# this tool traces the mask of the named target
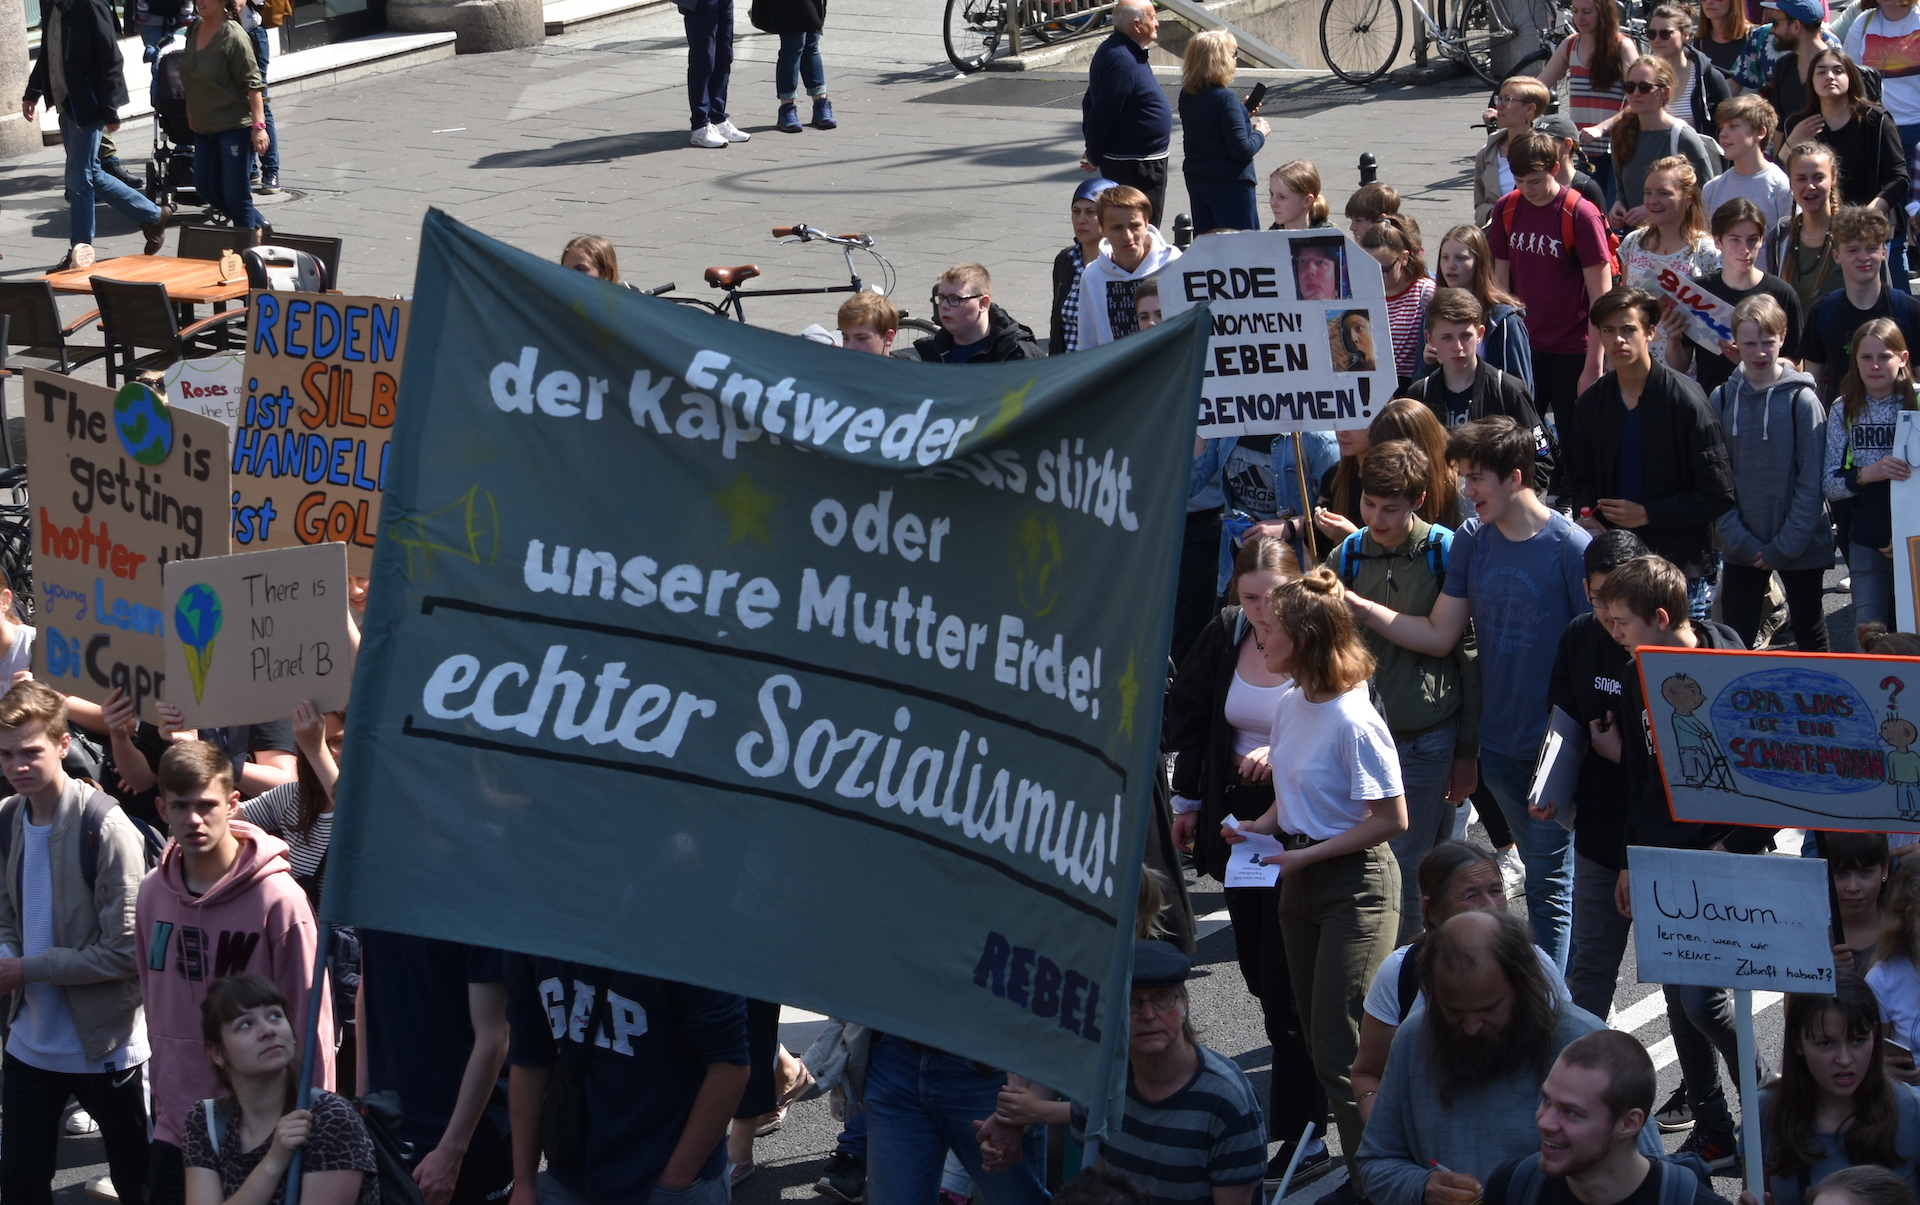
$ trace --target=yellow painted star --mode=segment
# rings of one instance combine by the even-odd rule
[[[611,330],[597,322],[593,321],[589,315],[583,299],[576,299],[571,306],[572,312],[579,318],[588,323],[595,333],[596,339],[596,350],[604,351],[615,343],[615,337]]]
[[[725,490],[711,496],[728,517],[729,533],[727,542],[729,546],[748,536],[752,536],[768,546],[772,543],[767,521],[778,501],[774,494],[757,492],[747,471],[742,471]]]
[[[1140,692],[1140,685],[1136,671],[1135,653],[1129,649],[1127,668],[1115,683],[1120,699],[1121,715],[1117,730],[1124,733],[1129,744],[1134,738],[1134,715]]]
[[[1006,394],[1002,399],[998,410],[994,417],[982,428],[980,438],[982,442],[996,440],[1005,434],[1007,427],[1023,412],[1025,399],[1034,382],[1030,381],[1018,391]]]

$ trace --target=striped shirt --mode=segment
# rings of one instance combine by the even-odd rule
[[[1073,268],[1072,281],[1062,305],[1061,314],[1061,326],[1065,347],[1072,351],[1077,345],[1079,318],[1079,303],[1080,285],[1085,266],[1083,253],[1077,241],[1067,249]]]
[[[300,783],[296,779],[277,786],[242,804],[240,818],[286,841],[292,874],[299,879],[310,878],[318,873],[328,848],[333,817],[331,808],[318,815],[310,832],[303,836],[295,828],[300,815]]]
[[[1411,378],[1423,375],[1423,353],[1425,345],[1424,318],[1427,305],[1437,289],[1431,277],[1420,277],[1400,294],[1388,297],[1387,302],[1396,369],[1401,378]]]
[[[1264,1178],[1267,1160],[1266,1135],[1261,1108],[1248,1077],[1233,1062],[1205,1047],[1199,1047],[1200,1066],[1192,1082],[1162,1101],[1150,1103],[1140,1097],[1129,1076],[1125,1116],[1116,1132],[1111,1130],[1101,1153],[1107,1164],[1135,1179],[1161,1205],[1211,1201],[1212,1189],[1257,1183]],[[1087,1115],[1085,1106],[1075,1103],[1072,1108],[1073,1137],[1083,1142]]]
[[[1568,109],[1570,118],[1583,129],[1606,120],[1620,113],[1625,97],[1624,87],[1617,81],[1612,88],[1597,92],[1591,87],[1589,67],[1572,60],[1578,53],[1577,39],[1570,57],[1568,80]],[[1582,143],[1589,157],[1597,160],[1611,155],[1611,138],[1604,137],[1595,141]],[[1628,41],[1623,34],[1620,41],[1623,46]]]

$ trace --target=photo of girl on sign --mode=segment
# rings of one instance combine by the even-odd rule
[[[1365,309],[1325,310],[1333,366],[1336,372],[1366,373],[1378,370],[1369,312]]]
[[[1339,235],[1330,237],[1292,240],[1290,249],[1298,296],[1301,301],[1326,301],[1346,299],[1352,297],[1345,259],[1345,239]]]

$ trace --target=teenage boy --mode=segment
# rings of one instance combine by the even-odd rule
[[[181,1205],[184,1199],[182,1127],[192,1106],[223,1091],[205,1054],[200,1007],[208,982],[241,971],[264,975],[281,988],[295,1017],[305,1019],[318,931],[305,893],[292,878],[285,842],[239,819],[240,799],[229,754],[197,739],[174,744],[161,758],[157,771],[160,808],[174,839],[140,885],[137,904],[137,963],[152,1046],[153,1145],[150,1166],[150,1201],[155,1205]],[[330,989],[322,984],[314,1085],[330,1089],[333,1082],[333,1021]]]
[[[71,745],[64,698],[44,684],[25,679],[0,696],[0,770],[17,793],[0,806],[0,867],[6,882],[0,893],[0,993],[5,993],[10,1027],[5,1046],[3,1108],[8,1139],[0,1149],[0,1196],[11,1205],[50,1204],[62,1114],[70,1095],[99,1123],[114,1188],[122,1201],[142,1201],[148,1178],[147,1127],[143,1072],[149,1053],[135,962],[131,907],[145,871],[143,839],[129,818],[95,787],[67,776],[61,764]]]
[[[1521,380],[1480,359],[1479,348],[1485,336],[1484,310],[1471,292],[1458,288],[1438,289],[1428,304],[1425,317],[1426,340],[1440,361],[1438,369],[1401,389],[1401,395],[1424,402],[1448,430],[1491,415],[1508,415],[1533,435],[1538,443],[1535,477],[1535,489],[1544,489],[1553,468],[1552,441]]]
[[[1537,134],[1514,136],[1508,153],[1518,193],[1497,203],[1488,235],[1498,284],[1518,296],[1526,307],[1538,407],[1564,426],[1576,398],[1599,374],[1598,349],[1589,345],[1588,317],[1589,307],[1612,287],[1611,253],[1601,212],[1582,197],[1567,194],[1556,175],[1560,152],[1553,138]]]
[[[1435,658],[1448,655],[1462,639],[1471,618],[1478,646],[1483,715],[1500,716],[1501,723],[1481,729],[1480,774],[1521,845],[1525,866],[1527,906],[1535,941],[1563,969],[1567,959],[1572,870],[1571,835],[1557,823],[1528,817],[1527,802],[1533,770],[1545,731],[1549,671],[1557,638],[1574,616],[1588,610],[1582,584],[1587,533],[1541,502],[1533,487],[1537,438],[1508,416],[1496,416],[1469,423],[1451,433],[1446,454],[1462,474],[1463,491],[1476,510],[1453,538],[1443,590],[1428,616],[1405,614],[1351,592],[1348,601],[1363,624],[1401,647]]]
[[[1733,486],[1721,425],[1695,382],[1651,357],[1650,334],[1663,315],[1659,301],[1644,289],[1623,285],[1595,302],[1589,316],[1611,371],[1580,397],[1572,418],[1560,431],[1571,505],[1581,525],[1594,534],[1613,526],[1634,529],[1650,549],[1679,565],[1687,576],[1693,615],[1706,617],[1716,568],[1712,524],[1734,504]]]
[[[1428,657],[1403,648],[1371,630],[1364,637],[1378,664],[1372,682],[1396,745],[1408,811],[1408,829],[1389,843],[1401,870],[1402,894],[1399,945],[1422,932],[1418,864],[1435,842],[1451,835],[1454,817],[1450,801],[1465,800],[1477,784],[1480,706],[1479,668],[1470,641],[1464,639],[1442,657]],[[1361,464],[1361,511],[1367,525],[1335,547],[1325,560],[1352,593],[1393,606],[1407,615],[1427,615],[1441,596],[1453,531],[1421,519],[1417,512],[1425,502],[1431,467],[1425,452],[1408,440],[1394,440],[1371,447]]]
[[[1379,223],[1383,216],[1400,214],[1401,196],[1390,186],[1376,181],[1362,186],[1352,194],[1346,204],[1344,213],[1350,222],[1350,234],[1356,242],[1374,225]]]
[[[1502,81],[1484,117],[1492,132],[1475,156],[1473,170],[1475,223],[1485,227],[1497,199],[1513,190],[1514,182],[1506,154],[1509,140],[1514,134],[1528,132],[1552,104],[1551,91],[1534,76],[1514,75]]]
[[[1825,414],[1809,374],[1792,369],[1781,358],[1788,318],[1771,297],[1755,296],[1741,302],[1733,316],[1742,367],[1709,398],[1726,431],[1737,505],[1719,518],[1718,529],[1725,562],[1721,580],[1723,619],[1751,646],[1760,627],[1762,606],[1773,572],[1780,573],[1795,641],[1800,652],[1826,652],[1830,646],[1822,603],[1825,571],[1834,563],[1834,537],[1824,498]]]
[[[1815,302],[1806,322],[1801,348],[1805,369],[1818,382],[1821,398],[1829,404],[1837,397],[1851,362],[1852,336],[1865,321],[1882,316],[1894,320],[1911,346],[1920,346],[1920,305],[1908,294],[1888,287],[1884,268],[1891,227],[1885,216],[1867,207],[1843,207],[1832,219],[1830,234],[1844,286]]]
[[[1735,196],[1711,211],[1714,240],[1721,252],[1722,269],[1696,280],[1706,291],[1735,306],[1748,297],[1763,294],[1776,301],[1786,318],[1786,334],[1781,356],[1796,362],[1800,356],[1801,313],[1798,292],[1781,278],[1759,270],[1756,261],[1770,223],[1754,200]],[[1662,320],[1669,334],[1665,357],[1668,365],[1684,373],[1691,367],[1702,391],[1710,393],[1732,374],[1740,356],[1732,343],[1723,343],[1718,355],[1697,350],[1696,342],[1687,334],[1686,314],[1677,307]],[[1735,99],[1758,100],[1749,96]]]
[[[840,306],[837,317],[837,325],[842,337],[841,345],[850,350],[886,356],[891,353],[899,324],[898,309],[880,294],[862,292],[854,295]]]
[[[915,341],[913,352],[923,361],[959,364],[1033,360],[1044,356],[1031,331],[991,300],[991,280],[985,266],[970,262],[952,266],[937,279],[931,298],[941,329],[938,333]]]
[[[1627,780],[1627,818],[1620,849],[1622,867],[1616,882],[1615,905],[1624,917],[1632,915],[1626,848],[1631,845],[1758,852],[1768,848],[1775,830],[1769,828],[1717,826],[1676,822],[1671,815],[1662,774],[1652,755],[1649,722],[1638,672],[1628,672],[1623,683],[1622,723],[1614,727],[1606,746],[1617,749]],[[1714,1056],[1716,1047],[1730,1068],[1738,1066],[1733,1002],[1729,990],[1670,985],[1664,989],[1675,1045],[1695,1125],[1682,1150],[1697,1154],[1710,1165],[1730,1164],[1734,1154],[1734,1128]],[[1619,566],[1600,587],[1596,598],[1604,604],[1616,640],[1629,650],[1650,646],[1743,650],[1738,635],[1722,624],[1688,618],[1689,584],[1679,568],[1660,556],[1646,556]],[[1763,1066],[1758,1075],[1763,1083],[1769,1076]]]
[[[1072,350],[1083,350],[1115,341],[1137,330],[1134,293],[1137,283],[1179,257],[1180,251],[1169,244],[1151,223],[1152,206],[1145,194],[1134,188],[1120,186],[1103,192],[1095,199],[1104,243],[1102,255],[1083,271],[1079,294],[1078,321]]]
[[[1603,1018],[1611,1006],[1631,927],[1613,906],[1613,893],[1620,869],[1621,835],[1625,825],[1624,776],[1616,756],[1608,757],[1606,736],[1623,715],[1620,684],[1632,670],[1631,656],[1613,637],[1598,590],[1615,568],[1647,553],[1644,543],[1630,531],[1614,529],[1595,536],[1585,550],[1583,588],[1594,610],[1574,617],[1561,634],[1549,681],[1549,703],[1586,727],[1591,736],[1574,795],[1574,905],[1567,983],[1574,1003]],[[1541,819],[1560,819],[1557,804],[1550,802],[1533,815]]]
[[[1702,185],[1702,211],[1711,219],[1725,203],[1740,197],[1752,202],[1762,215],[1764,232],[1796,210],[1791,185],[1783,169],[1764,157],[1779,123],[1778,115],[1764,97],[1750,92],[1723,101],[1714,109],[1722,152],[1728,161],[1728,169]]]
[[[1590,175],[1576,168],[1576,162],[1583,162],[1580,150],[1581,132],[1569,116],[1564,113],[1553,113],[1535,120],[1533,131],[1554,139],[1558,156],[1554,177],[1565,188],[1570,188],[1591,203],[1598,212],[1605,212],[1607,205],[1603,191]]]
[[[725,1205],[728,1195],[725,1136],[749,1077],[745,999],[737,995],[539,956],[510,954],[505,959],[510,1028],[510,1093],[515,1205],[601,1205],[669,1199],[689,1205]],[[543,1110],[555,1066],[565,1060],[583,1110],[582,1161],[576,1166],[549,1157],[541,1172]]]

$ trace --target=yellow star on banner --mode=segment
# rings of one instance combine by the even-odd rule
[[[982,430],[979,438],[982,442],[995,440],[1001,437],[1009,426],[1023,411],[1025,399],[1035,381],[1031,380],[1018,391],[1006,394],[1002,399],[997,413],[990,419]]]
[[[1118,730],[1124,733],[1130,743],[1134,738],[1134,714],[1140,692],[1140,685],[1136,672],[1135,652],[1129,650],[1127,668],[1115,683],[1120,698],[1121,712]]]
[[[610,329],[590,319],[584,299],[576,299],[570,308],[575,315],[590,325],[596,336],[596,350],[604,351],[616,341]]]
[[[747,471],[742,471],[726,489],[710,496],[729,518],[729,534],[727,542],[729,546],[748,536],[752,536],[768,546],[772,543],[767,521],[778,501],[774,494],[757,492]]]

